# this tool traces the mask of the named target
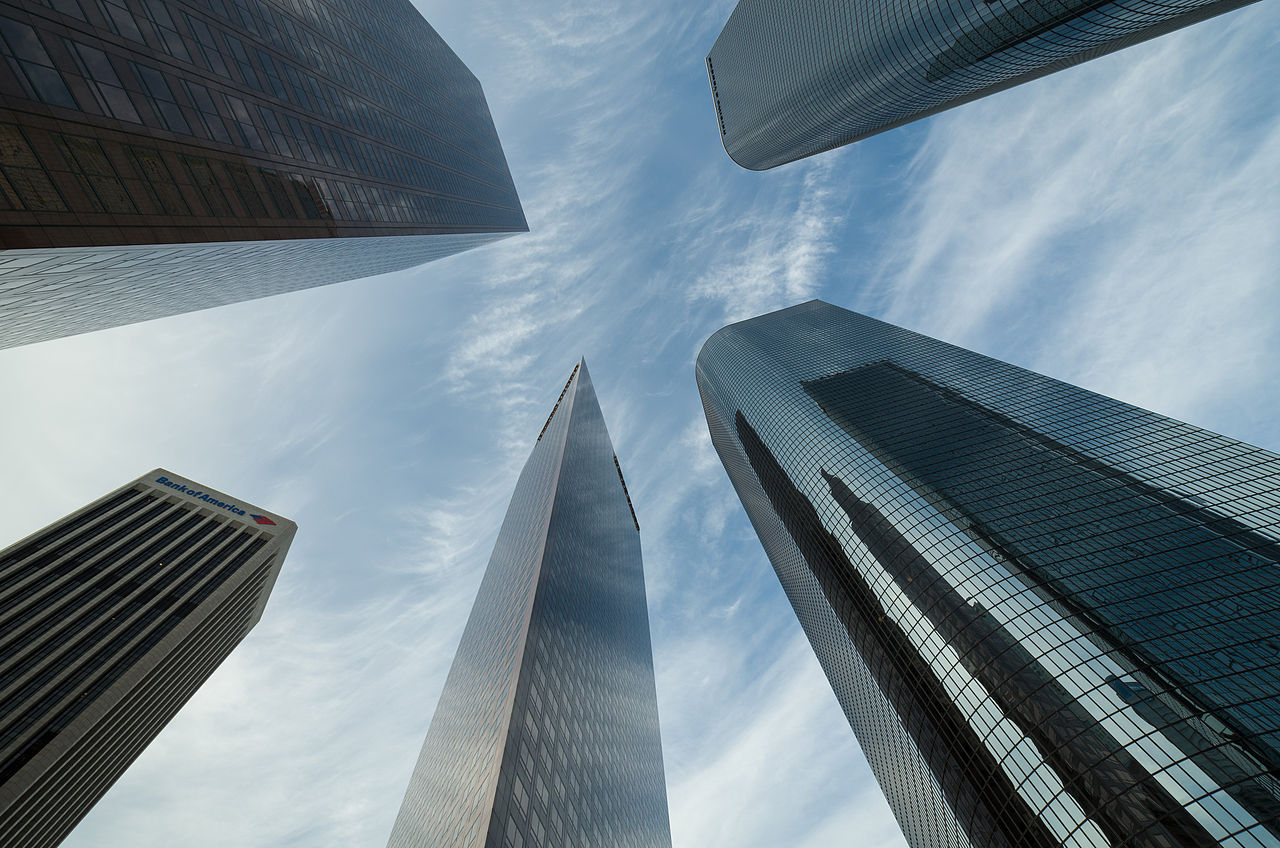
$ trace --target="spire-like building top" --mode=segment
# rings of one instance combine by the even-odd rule
[[[670,838],[638,526],[584,359],[579,361],[560,393],[522,471],[392,833],[388,848],[501,848],[538,845],[667,848]]]

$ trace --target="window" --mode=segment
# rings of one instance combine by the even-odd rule
[[[245,145],[260,151],[266,151],[266,147],[252,120],[251,116],[244,102],[238,98],[224,93],[224,98],[234,122]]]
[[[284,114],[284,120],[288,128],[288,135],[294,147],[298,152],[298,158],[310,162],[317,162],[316,157],[304,132],[301,122],[294,115]]]
[[[0,45],[10,65],[29,97],[51,105],[74,109],[79,108],[32,27],[4,17],[0,17]]]
[[[296,196],[304,212],[305,217],[311,219],[331,219],[332,217],[327,205],[321,196],[316,180],[297,175],[290,175],[289,178],[296,191]]]
[[[299,217],[292,202],[286,181],[277,172],[266,169],[259,169],[259,174],[266,189],[268,198],[275,208],[275,217],[286,218],[294,218]]]
[[[135,73],[151,101],[152,105],[164,128],[176,133],[191,135],[191,130],[175,98],[163,73],[156,69],[136,63],[132,63]]]
[[[128,151],[130,162],[141,178],[144,189],[158,212],[169,215],[190,215],[191,211],[174,179],[171,171],[159,151],[143,147],[129,146]]]
[[[87,86],[93,94],[101,112],[112,117],[134,123],[142,122],[106,53],[95,48],[67,39],[63,40],[72,55]]]
[[[100,143],[94,139],[54,133],[53,137],[61,153],[96,211],[113,213],[136,214],[137,209]]]
[[[258,106],[257,110],[276,151],[279,155],[292,158],[297,158],[290,144],[289,138],[284,131],[276,113],[270,108]]]
[[[121,0],[99,0],[99,7],[113,30],[119,35],[134,41],[145,44],[143,37],[132,14]]]
[[[185,62],[192,62],[191,57],[182,38],[178,32],[171,16],[165,4],[159,0],[145,0],[145,6],[147,13],[161,38],[165,49],[169,54]]]
[[[253,182],[249,170],[243,165],[226,161],[223,165],[232,178],[231,184],[242,204],[252,217],[264,218],[270,216],[259,192]]]
[[[520,763],[527,774],[532,774],[533,770],[533,759],[528,746],[522,742],[520,746]]]
[[[536,811],[530,813],[529,822],[529,831],[531,839],[534,845],[538,846],[542,846],[545,841],[545,829]]]
[[[302,80],[302,75],[291,66],[286,64],[284,67],[285,74],[293,91],[294,96],[291,101],[300,105],[308,111],[314,111],[310,101],[306,87]]]
[[[44,5],[62,13],[76,18],[82,21],[87,21],[86,15],[77,0],[40,0]]]
[[[243,43],[233,35],[224,34],[225,39],[231,50],[231,54],[235,61],[246,84],[260,91],[265,91],[251,62],[247,51]]]
[[[203,57],[206,67],[225,78],[230,80],[231,76],[219,49],[212,30],[201,20],[184,13],[189,29],[199,45],[198,53]]]
[[[0,123],[0,170],[3,174],[0,189],[8,208],[25,209],[36,211],[66,211],[66,206],[48,176],[45,169],[34,153],[21,129],[16,125]]]
[[[184,79],[181,82],[187,93],[189,101],[193,104],[197,121],[207,137],[225,144],[234,144],[209,90],[201,85]]]
[[[535,779],[535,794],[539,801],[544,806],[548,805],[549,795],[547,787],[540,773]]]
[[[282,100],[288,100],[288,96],[275,62],[269,54],[261,50],[255,50],[259,63],[265,74],[269,88],[274,95]]]
[[[198,157],[182,156],[181,160],[191,179],[199,191],[212,215],[216,217],[231,217],[233,213],[220,183],[213,170],[210,161]]]
[[[513,776],[513,796],[522,814],[527,814],[528,810],[529,800],[528,792],[518,774]]]
[[[518,828],[514,819],[509,817],[503,843],[503,848],[523,848],[523,838]]]

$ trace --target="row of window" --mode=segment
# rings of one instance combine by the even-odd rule
[[[312,178],[234,162],[191,155],[166,156],[156,149],[131,144],[103,146],[99,140],[57,133],[49,134],[88,206],[68,202],[68,195],[57,188],[58,172],[43,166],[23,132],[13,124],[0,124],[0,208],[58,212],[77,211],[122,214],[160,214],[176,217],[196,215],[241,219],[256,218],[330,220],[427,225],[464,216],[461,202],[328,178]]]
[[[122,562],[123,550],[101,561],[81,560],[97,574],[96,564],[103,567],[101,579],[85,573],[86,580],[74,584],[76,589],[88,583],[85,597],[94,601],[63,626],[43,635],[17,671],[25,673],[33,664],[56,651],[61,655],[5,699],[5,722],[0,735],[0,751],[41,724],[43,728],[15,750],[10,750],[0,764],[0,782],[15,773],[126,671],[265,544],[265,538],[250,539],[250,535],[201,516],[198,511],[184,504],[173,516],[181,518],[159,537],[140,534],[128,544],[146,546]],[[113,608],[115,613],[86,633],[84,627]],[[26,701],[56,679],[58,683],[32,703]],[[145,632],[145,638],[126,653],[120,653]],[[189,532],[198,525],[203,529],[194,535]],[[78,635],[73,646],[63,644]]]
[[[481,177],[485,182],[468,181],[469,191],[480,192],[509,184],[498,153],[476,157],[488,136],[496,143],[491,126],[478,128],[478,138],[460,144],[456,129],[441,135],[439,118],[428,124],[411,125],[392,112],[338,90],[325,79],[305,70],[316,66],[317,52],[304,56],[298,69],[257,48],[249,48],[234,34],[208,25],[199,17],[181,11],[180,16],[191,35],[185,44],[165,6],[151,0],[144,5],[157,32],[168,34],[157,43],[178,60],[201,66],[232,85],[244,85],[246,95],[255,92],[324,117],[341,127],[357,128],[377,143],[310,124],[310,140],[292,113],[261,103],[254,104],[252,118],[239,97],[228,102],[229,117],[247,128],[243,138],[228,139],[219,119],[206,128],[184,121],[162,72],[143,63],[129,62],[117,54],[114,60],[144,69],[138,76],[150,76],[135,91],[151,99],[157,113],[157,125],[174,132],[195,134],[226,143],[246,144],[265,152],[264,137],[278,155],[291,156],[399,181],[414,181],[424,188],[439,188],[422,178],[448,169]],[[56,74],[59,67],[70,73],[72,67],[50,62],[47,55],[23,60],[36,64],[47,87],[32,88],[37,100],[76,109],[75,100]],[[85,79],[91,89],[99,79],[110,79],[119,101],[122,93],[119,77],[101,51],[91,47],[100,57]],[[125,37],[142,42],[136,22],[124,30],[115,22],[129,15],[126,7],[99,0],[105,19]],[[146,109],[140,121],[132,105],[120,101],[118,108],[104,111],[121,119],[152,124]],[[346,69],[347,59],[340,53],[320,59],[327,74]],[[282,126],[295,138],[304,139],[295,151],[272,130]],[[430,161],[429,169],[422,160],[384,146],[389,141]],[[188,93],[189,101],[198,106],[197,98],[209,99],[203,85]],[[189,77],[173,75],[170,86],[197,85]],[[24,40],[31,53],[45,53],[38,40]],[[76,59],[82,74],[87,68],[83,60]],[[229,68],[234,66],[240,79],[232,78]]]

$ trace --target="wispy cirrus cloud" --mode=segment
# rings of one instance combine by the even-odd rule
[[[739,170],[719,148],[702,61],[733,0],[705,5],[481,2],[423,8],[484,84],[533,232],[412,271],[0,354],[0,395],[19,398],[0,422],[6,474],[34,484],[1,493],[0,519],[16,538],[159,462],[298,519],[302,528],[263,621],[67,842],[67,848],[382,845],[393,820],[522,462],[578,354],[586,354],[642,526],[675,846],[758,848],[901,844],[843,718],[709,443],[691,372],[698,345],[722,323],[817,296],[1231,430],[1275,435],[1263,380],[1275,352],[1276,106],[1260,95],[1277,74],[1266,45],[1278,13],[1261,5],[851,147],[760,175]]]
[[[839,189],[842,157],[838,154],[807,160],[780,172],[762,186],[761,193],[776,189],[771,202],[741,206],[741,198],[725,192],[711,194],[714,199],[690,211],[684,223],[691,236],[685,246],[686,252],[699,255],[701,270],[690,282],[686,296],[693,301],[712,301],[720,306],[726,324],[812,298],[827,281],[829,258],[837,251],[835,236],[844,219],[845,198]]]
[[[1025,364],[1173,414],[1199,415],[1246,381],[1256,385],[1262,374],[1257,352],[1273,343],[1280,325],[1258,313],[1276,315],[1280,300],[1271,283],[1280,252],[1274,233],[1280,231],[1280,119],[1270,110],[1259,111],[1257,97],[1280,67],[1268,47],[1279,18],[1274,9],[1260,4],[939,116],[904,175],[908,189],[882,259],[877,290],[864,297],[884,317],[996,354],[1017,348]]]
[[[673,831],[680,836],[677,844],[711,846],[803,846],[807,848],[853,844],[872,846],[898,845],[901,837],[887,804],[866,769],[841,712],[830,709],[835,699],[806,639],[796,633],[788,638],[771,663],[754,665],[748,698],[741,697],[738,680],[717,670],[724,657],[722,648],[695,643],[679,653],[670,669],[701,695],[675,707],[711,710],[715,716],[692,763],[678,763],[679,778],[670,785]],[[796,829],[797,821],[810,821],[811,828]],[[856,821],[856,831],[847,828]]]

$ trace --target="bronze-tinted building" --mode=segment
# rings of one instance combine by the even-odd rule
[[[56,0],[1,2],[0,10],[0,257],[0,348],[409,266],[528,229],[480,84],[407,0]]]
[[[52,848],[60,843],[260,619],[296,529],[293,522],[158,468],[0,552],[0,846]]]

